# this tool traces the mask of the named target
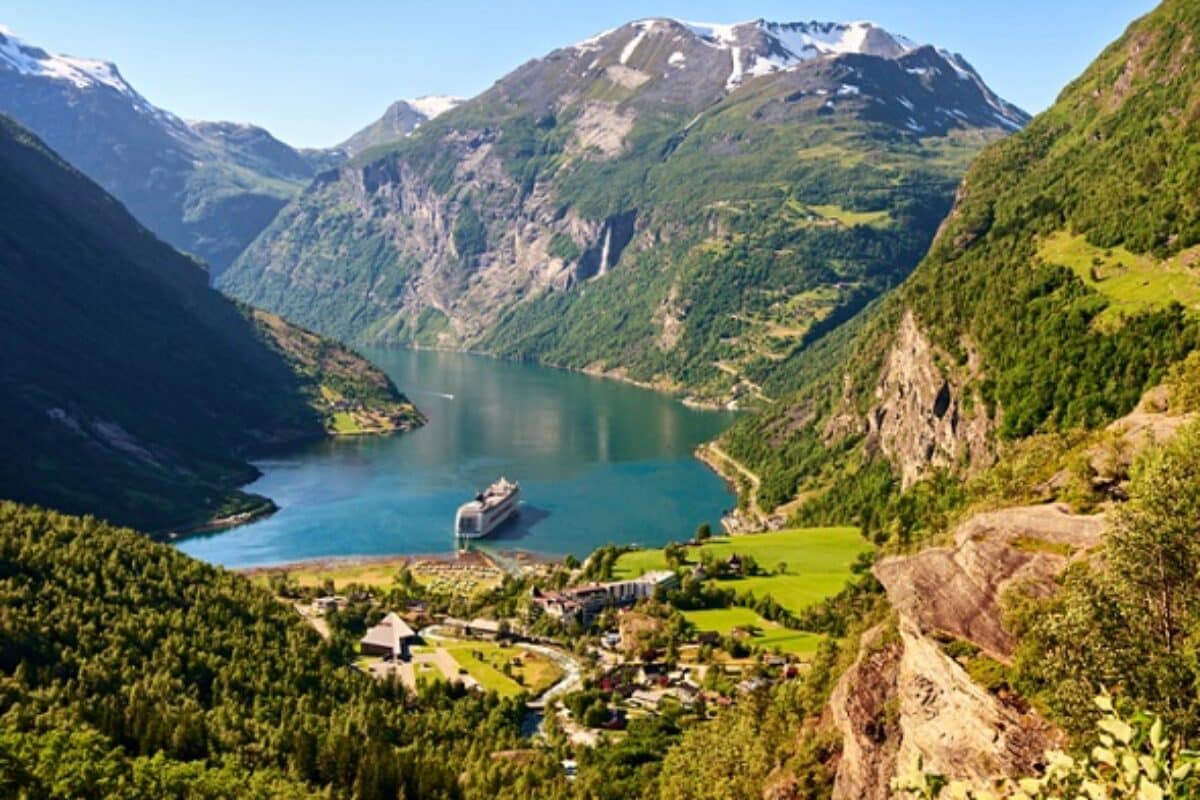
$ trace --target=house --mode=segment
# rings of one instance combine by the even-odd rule
[[[670,689],[670,693],[678,700],[680,704],[686,708],[690,708],[695,705],[700,696],[699,688],[686,682],[682,682]]]
[[[661,663],[651,662],[653,663],[644,663],[639,666],[636,679],[639,684],[646,685],[666,685],[669,681],[667,673],[668,671],[665,665]]]
[[[394,612],[390,612],[379,623],[368,630],[366,634],[360,641],[360,652],[365,655],[373,655],[403,659],[408,659],[410,645],[417,639],[416,634],[409,625]]]
[[[319,615],[323,615],[334,612],[346,607],[348,601],[345,597],[336,595],[319,597],[313,600],[311,606],[313,612]]]
[[[666,693],[664,690],[648,690],[640,689],[633,692],[629,698],[629,702],[633,705],[652,711],[657,711]]]

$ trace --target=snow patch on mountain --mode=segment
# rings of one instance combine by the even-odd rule
[[[688,28],[691,32],[709,44],[727,49],[736,44],[739,38],[738,34],[740,29],[744,29],[761,23],[756,21],[728,24],[693,22],[678,20],[676,21]]]
[[[132,98],[142,99],[122,77],[114,64],[105,61],[51,54],[38,47],[30,45],[19,38],[6,26],[0,24],[0,64],[21,74],[67,81],[79,88],[106,86]]]
[[[115,64],[107,61],[50,53],[21,39],[7,26],[0,24],[0,72],[7,71],[15,72],[19,75],[63,82],[82,90],[97,89],[114,91],[125,97],[138,112],[154,117],[179,136],[188,137],[191,129],[181,119],[147,101],[123,78]]]
[[[651,20],[650,22],[641,22],[635,23],[637,33],[622,50],[619,59],[620,65],[626,65],[648,33],[654,28],[654,24]]]
[[[404,101],[413,109],[428,119],[433,119],[463,103],[465,98],[442,95],[428,95]]]

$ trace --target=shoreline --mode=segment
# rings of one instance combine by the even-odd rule
[[[740,413],[743,409],[729,406],[733,399],[724,402],[701,399],[686,393],[685,389],[667,384],[639,380],[626,376],[620,367],[606,370],[594,365],[577,367],[534,359],[508,357],[485,351],[462,348],[410,344],[363,344],[368,348],[380,350],[407,350],[425,352],[453,353],[485,358],[513,364],[526,364],[583,375],[633,386],[667,396],[691,409],[719,413]]]
[[[675,386],[636,380],[625,375],[622,369],[606,370],[593,366],[578,368],[531,359],[510,358],[479,350],[409,344],[375,345],[359,344],[366,349],[453,353],[485,358],[513,364],[527,364],[620,383],[666,396],[690,409],[705,412],[727,414],[741,413],[741,409],[683,394]],[[223,533],[266,519],[281,509],[271,498],[265,497],[261,506],[246,512],[206,521],[195,526],[163,532],[163,540],[173,543],[195,536]],[[418,421],[387,430],[366,431],[362,430],[339,432],[326,430],[325,435],[283,445],[283,449],[306,442],[348,440],[379,436],[384,437],[412,432],[431,423],[429,419],[417,409]],[[740,501],[739,487],[736,481],[720,469],[706,453],[710,442],[703,442],[694,449],[692,455],[724,481],[736,501]],[[538,563],[554,563],[564,557],[518,551],[497,551],[501,556]],[[285,567],[308,566],[327,559],[317,558],[260,567],[234,568],[237,572],[253,569],[280,569]],[[331,557],[335,561],[347,560],[350,566],[355,559],[397,560],[417,556],[345,556]],[[456,555],[452,552],[428,555],[432,560]],[[243,491],[257,479],[260,475],[237,488]],[[362,358],[370,359],[356,350]],[[731,514],[737,514],[736,505]],[[731,516],[726,514],[723,521]]]
[[[491,554],[481,550],[432,553],[329,556],[321,556],[271,564],[236,567],[224,567],[230,571],[249,577],[296,571],[312,571],[325,572],[358,567],[411,565],[420,562],[432,562],[448,564],[463,564],[469,561],[484,561],[490,566],[503,570]],[[566,557],[545,555],[522,550],[498,551],[500,558],[512,559],[523,567],[559,563]]]
[[[721,523],[725,533],[729,535],[754,532],[770,529],[769,521],[756,506],[756,501],[752,496],[747,498],[747,509],[741,509],[742,493],[742,485],[738,478],[744,476],[729,464],[728,459],[721,454],[712,452],[711,443],[705,443],[698,446],[694,452],[695,457],[721,479],[733,494],[736,501],[735,507],[723,515]],[[725,469],[732,468],[732,474]]]

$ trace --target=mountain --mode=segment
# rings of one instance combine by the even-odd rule
[[[744,395],[760,400],[782,384],[795,356],[909,273],[927,249],[969,160],[987,143],[1021,127],[1027,116],[996,96],[962,57],[913,43],[868,23],[708,25],[653,18],[634,22],[525,64],[487,90],[386,148],[367,150],[337,172],[322,175],[277,217],[219,281],[224,291],[343,340],[467,348],[613,374],[715,399]]]
[[[301,154],[260,128],[232,123],[186,122],[148,102],[123,78],[114,63],[54,54],[19,39],[10,30],[0,25],[0,109],[43,139],[50,147],[120,200],[140,222],[165,241],[206,261],[216,273],[228,265],[273,218],[280,208],[306,185],[321,167],[334,166],[325,153]]]
[[[356,133],[334,149],[353,157],[372,147],[389,144],[405,137],[430,120],[460,105],[464,99],[448,96],[426,96],[414,99],[397,101],[388,107],[379,119]]]
[[[0,339],[6,344],[0,370],[0,434],[5,456],[0,465],[0,496],[156,529],[261,509],[268,503],[235,490],[256,475],[245,457],[266,447],[324,435],[331,428],[385,429],[410,426],[420,419],[386,377],[345,348],[260,313],[237,307],[208,287],[207,273],[195,261],[154,237],[115,200],[11,120],[0,115]]]
[[[990,465],[1046,471],[1039,480],[1048,481],[1080,431],[1098,430],[1135,409],[1147,391],[1173,376],[1200,341],[1200,206],[1200,149],[1195,134],[1200,104],[1200,62],[1190,56],[1200,35],[1200,15],[1194,3],[1170,1],[1130,28],[1022,132],[989,147],[974,163],[930,252],[903,286],[855,324],[856,332],[835,338],[806,361],[800,392],[784,398],[758,418],[744,420],[728,434],[725,450],[762,477],[768,507],[804,495],[806,515],[874,514],[873,523],[917,530],[929,522],[915,500],[896,499],[940,494],[948,507],[968,499],[928,488],[931,481],[977,475]],[[1032,497],[1055,497],[1064,488],[1027,477]]]

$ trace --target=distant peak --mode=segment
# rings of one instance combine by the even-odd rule
[[[428,95],[402,101],[427,118],[432,119],[454,108],[464,102],[464,98],[442,95]]]
[[[123,78],[114,64],[107,61],[56,54],[52,54],[19,38],[8,26],[0,24],[0,69],[5,68],[22,74],[66,81],[80,88],[95,86],[106,86],[134,98],[141,98]]]

